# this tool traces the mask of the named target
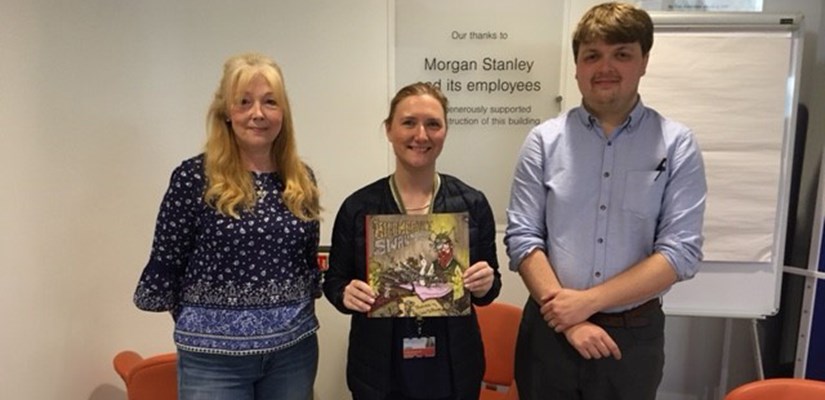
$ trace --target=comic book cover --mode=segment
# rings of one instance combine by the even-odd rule
[[[463,274],[469,265],[469,242],[468,213],[443,213],[420,215],[371,215],[367,217],[367,282],[378,295],[368,317],[420,317],[469,315],[471,306],[470,293],[463,287]]]

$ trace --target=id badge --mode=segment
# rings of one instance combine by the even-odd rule
[[[403,359],[424,358],[433,358],[436,354],[436,345],[434,336],[430,336],[426,337],[419,337],[403,338]]]

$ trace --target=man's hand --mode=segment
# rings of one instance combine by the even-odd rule
[[[585,359],[598,359],[611,356],[617,360],[620,360],[622,356],[619,347],[603,328],[590,322],[584,322],[573,326],[564,331],[565,336],[568,341],[580,354]]]
[[[557,332],[562,332],[575,325],[585,321],[592,315],[600,310],[596,308],[595,301],[587,291],[583,291],[570,289],[559,289],[550,292],[542,301],[540,311],[548,325]]]

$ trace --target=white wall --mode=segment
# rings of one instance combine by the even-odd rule
[[[276,57],[283,67],[296,119],[300,152],[317,171],[327,206],[322,234],[326,241],[337,206],[348,192],[389,171],[388,151],[380,126],[388,101],[387,13],[392,0],[296,0],[229,2],[218,0],[89,0],[71,3],[42,0],[0,0],[0,186],[5,190],[0,199],[0,393],[2,398],[124,400],[123,386],[111,368],[111,358],[120,349],[131,348],[147,354],[173,350],[170,319],[165,315],[140,312],[131,303],[131,293],[149,252],[155,215],[171,170],[179,161],[200,151],[206,107],[219,78],[221,64],[228,55],[255,49]],[[724,320],[680,317],[668,319],[667,362],[661,399],[712,399],[718,393]],[[805,11],[808,32],[803,71],[803,101],[812,106],[811,127],[805,159],[804,191],[815,192],[815,167],[823,141],[821,112],[825,107],[825,41],[816,42],[824,7],[819,0],[765,1],[768,11]],[[317,310],[322,323],[318,399],[345,399],[344,362],[348,321],[321,299]],[[731,376],[731,382],[749,380],[753,371],[746,339],[735,340],[729,367],[742,373]],[[516,274],[504,271],[503,301],[521,305],[527,295]],[[574,21],[594,0],[567,0],[566,14]],[[747,321],[734,322],[735,337],[746,337]],[[814,207],[809,204],[799,223],[807,223]],[[504,267],[504,246],[498,250]]]
[[[0,205],[0,398],[18,399],[123,399],[122,386],[111,367],[111,358],[119,349],[132,348],[146,354],[173,350],[169,315],[139,312],[130,299],[149,252],[158,205],[174,165],[199,152],[203,142],[206,110],[228,56],[253,49],[274,56],[283,68],[294,111],[300,152],[317,171],[327,208],[322,232],[327,238],[337,205],[351,189],[387,172],[386,141],[379,128],[387,106],[387,1],[294,0],[229,2],[218,0],[165,1],[91,0],[76,2],[0,0],[0,118],[3,128],[0,137],[0,185],[4,190]],[[342,389],[343,322],[321,300],[323,363],[318,392],[330,400]]]

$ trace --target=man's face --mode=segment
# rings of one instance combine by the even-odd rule
[[[648,61],[648,55],[642,55],[641,47],[638,42],[630,43],[608,44],[601,40],[591,43],[581,43],[576,60],[576,79],[585,104],[595,112],[626,111],[630,109],[636,101],[640,79],[645,73]]]

